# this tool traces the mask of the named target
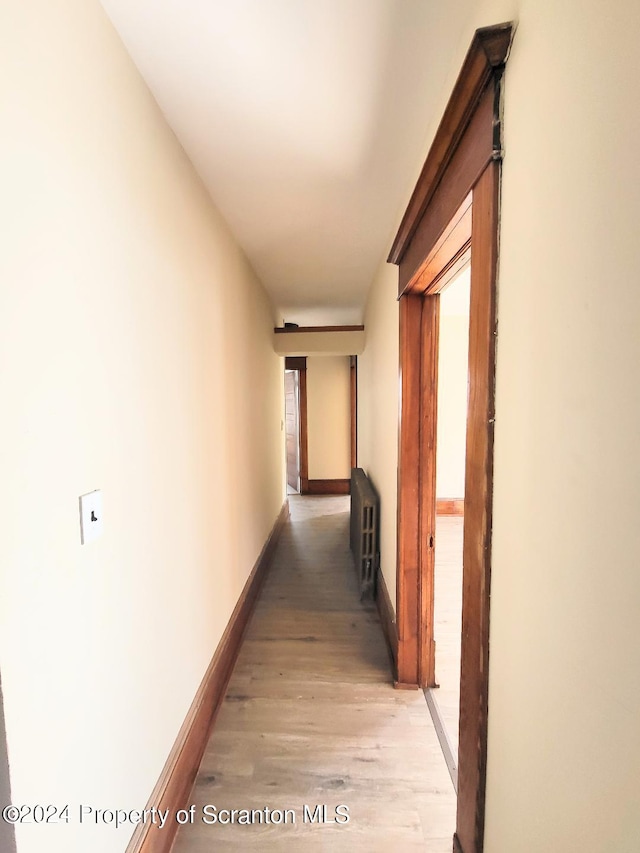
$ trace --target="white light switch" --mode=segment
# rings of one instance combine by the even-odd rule
[[[81,543],[86,544],[102,536],[103,528],[102,495],[100,490],[96,490],[79,497],[80,509],[81,535]]]

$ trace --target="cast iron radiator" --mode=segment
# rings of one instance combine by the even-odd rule
[[[379,562],[379,498],[362,468],[353,468],[351,472],[350,489],[351,506],[350,517],[350,546],[353,553],[356,571],[360,585],[361,597],[369,596],[374,597],[377,571]]]

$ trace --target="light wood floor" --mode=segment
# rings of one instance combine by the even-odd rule
[[[433,694],[439,707],[441,718],[447,731],[457,764],[459,712],[461,633],[462,610],[463,518],[452,516],[438,516],[436,523],[434,610],[434,636],[436,643],[436,677],[439,687]]]
[[[187,825],[179,830],[173,853],[209,853],[213,851],[341,851],[450,853],[455,820],[455,796],[422,691],[397,691],[392,686],[390,664],[374,604],[360,602],[348,545],[348,497],[291,497],[292,521],[284,531],[205,754],[192,796],[198,815],[205,804],[238,809],[294,809],[297,823],[285,825]],[[304,824],[303,805],[327,804],[327,816],[333,819],[335,806],[348,805],[350,823]]]

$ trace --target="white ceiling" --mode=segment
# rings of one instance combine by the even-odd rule
[[[101,0],[105,8],[170,124],[271,296],[281,318],[303,324],[361,322],[366,293],[378,264],[384,259],[425,155],[425,139],[431,116],[426,114],[427,95],[433,88],[425,40],[436,5],[428,0]]]

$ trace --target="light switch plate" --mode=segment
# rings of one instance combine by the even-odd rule
[[[103,532],[103,521],[102,498],[101,490],[96,490],[79,497],[80,511],[81,537],[81,543],[86,544],[100,537]]]

